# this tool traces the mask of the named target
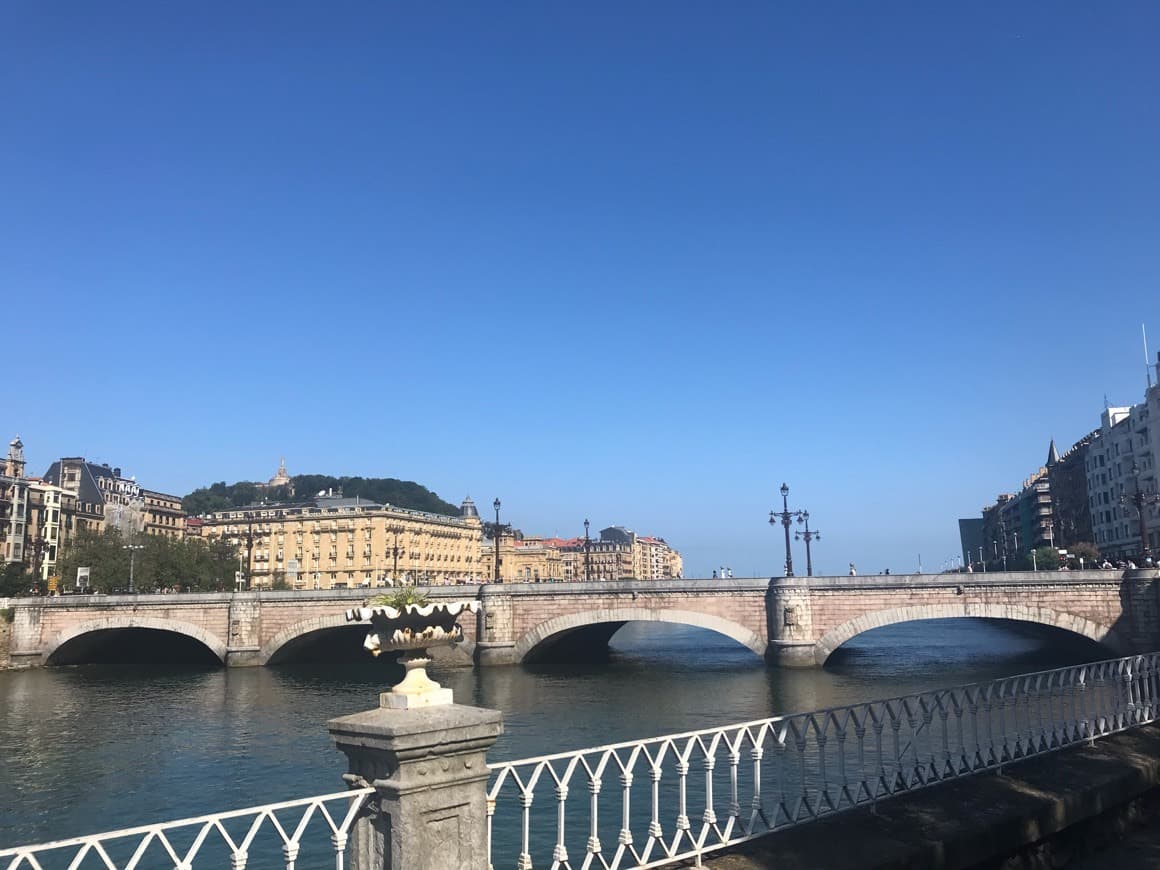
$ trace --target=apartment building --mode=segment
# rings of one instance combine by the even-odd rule
[[[480,557],[482,526],[471,499],[465,500],[460,516],[448,516],[406,509],[328,493],[302,502],[251,505],[205,514],[196,525],[203,539],[226,539],[237,552],[241,584],[256,588],[322,589],[390,586],[398,584],[442,585],[477,581],[483,576]]]

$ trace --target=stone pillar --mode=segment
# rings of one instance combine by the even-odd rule
[[[478,615],[475,658],[478,665],[486,666],[515,664],[514,605],[512,595],[506,591],[503,585],[489,584],[480,587],[479,595],[481,606]]]
[[[11,611],[6,607],[0,609],[0,670],[6,670],[10,665],[10,658],[9,653],[11,637],[11,625],[9,618]]]
[[[349,772],[345,778],[353,786],[374,786],[370,812],[357,820],[351,833],[351,870],[434,870],[488,868],[486,794],[488,774],[485,754],[502,732],[501,712],[452,704],[408,710],[377,709],[331,720],[327,726],[339,750],[349,758]]]
[[[42,618],[44,614],[44,606],[40,603],[41,599],[14,599],[13,603],[13,619],[9,641],[9,666],[13,668],[35,667],[41,665],[45,640],[42,636]]]
[[[820,664],[815,661],[811,601],[807,578],[785,577],[771,579],[766,594],[767,628],[769,641],[766,653],[766,661],[780,667],[794,667],[801,668],[816,667]]]
[[[1155,569],[1138,569],[1125,572],[1121,581],[1121,617],[1113,627],[1112,633],[1116,638],[1112,648],[1118,648],[1120,654],[1150,652],[1160,648],[1160,572]]]
[[[226,663],[227,667],[247,667],[260,665],[260,647],[261,608],[260,593],[237,593],[231,596],[228,608],[228,629]]]

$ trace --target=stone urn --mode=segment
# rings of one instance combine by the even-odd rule
[[[462,613],[476,614],[481,602],[474,600],[419,604],[406,604],[399,607],[369,604],[345,611],[347,622],[367,622],[370,628],[363,646],[376,657],[384,651],[403,651],[400,661],[406,669],[405,679],[380,696],[380,707],[392,709],[407,709],[452,704],[452,690],[441,686],[427,675],[425,668],[430,661],[426,650],[439,646],[452,646],[462,640],[463,632],[458,620]]]

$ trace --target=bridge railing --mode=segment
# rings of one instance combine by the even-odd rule
[[[256,870],[279,868],[294,870],[300,861],[304,867],[334,866],[338,870],[343,870],[351,826],[375,790],[368,787],[313,797],[22,847],[0,849],[0,868],[7,870],[48,870],[52,868],[119,870],[166,867],[186,869],[196,866]]]
[[[785,828],[951,779],[995,768],[1155,720],[1159,709],[1160,654],[1149,654],[1041,672],[882,700],[490,765],[487,801],[489,848],[493,867],[655,867],[696,857]]]

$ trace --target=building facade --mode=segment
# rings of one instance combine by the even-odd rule
[[[36,576],[47,584],[57,573],[57,565],[62,547],[73,537],[76,525],[76,499],[72,493],[38,478],[32,478],[29,482],[29,521],[27,529],[28,547],[31,551],[27,560]]]
[[[548,539],[532,537],[524,538],[514,534],[504,534],[500,540],[500,555],[499,574],[500,582],[546,582],[564,579],[561,551],[554,544],[555,539]],[[495,542],[486,538],[481,546],[482,578],[487,581],[493,581],[495,576]]]
[[[1066,548],[1078,543],[1094,543],[1095,539],[1092,527],[1092,517],[1089,505],[1087,467],[1088,449],[1095,435],[1094,431],[1078,441],[1061,456],[1050,454],[1047,468],[1053,505],[1053,525],[1052,546]]]
[[[503,536],[500,541],[500,563],[499,570],[501,582],[537,582],[558,581],[569,582],[622,580],[626,579],[649,580],[677,579],[683,575],[683,563],[680,554],[661,538],[641,536],[623,527],[613,526],[602,530],[597,538],[555,538],[523,537],[518,534]],[[494,543],[488,540],[483,543],[482,560],[492,568],[485,576],[494,576]]]
[[[185,537],[186,517],[179,497],[141,488],[140,494],[143,505],[143,529],[148,534],[177,538]]]
[[[0,480],[0,549],[4,563],[24,565],[37,580],[46,582],[42,589],[52,588],[48,582],[55,576],[61,550],[79,527],[75,495],[40,478],[26,477],[22,443],[18,436],[10,444]]]
[[[475,582],[488,576],[481,560],[482,527],[474,509],[453,517],[381,505],[356,498],[328,495],[301,502],[253,505],[210,513],[200,517],[197,526],[203,539],[224,538],[237,550],[240,584],[255,588],[321,589],[392,586],[405,584],[438,585]]]
[[[1160,422],[1160,386],[1149,385],[1143,403],[1127,407],[1107,407],[1101,416],[1101,427],[1095,432],[1086,452],[1085,464],[1091,522],[1096,545],[1106,557],[1138,558],[1146,545],[1154,554],[1160,549],[1160,509],[1157,504],[1157,459],[1160,443],[1153,420]]]
[[[179,497],[142,488],[133,477],[124,478],[119,467],[89,462],[82,457],[65,457],[53,463],[43,477],[46,482],[72,493],[75,497],[78,528],[99,531],[105,528],[115,528],[127,537],[143,533],[179,537],[184,534],[185,516]]]
[[[28,493],[29,483],[24,474],[25,463],[21,439],[17,436],[10,443],[0,479],[0,553],[5,564],[23,563],[25,559],[25,543],[28,519]]]

